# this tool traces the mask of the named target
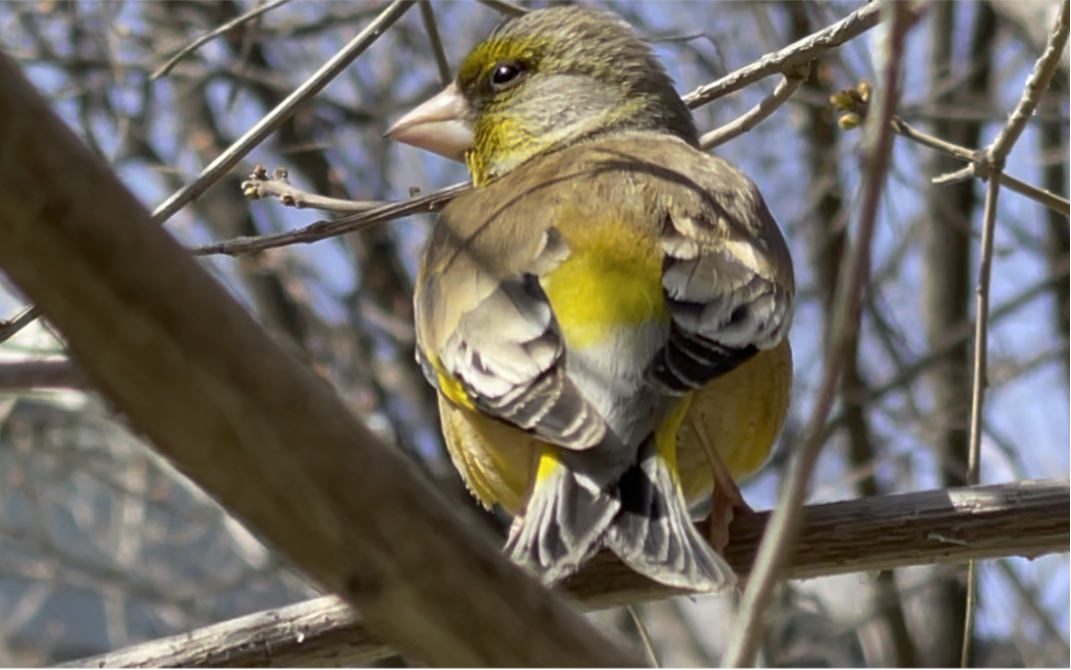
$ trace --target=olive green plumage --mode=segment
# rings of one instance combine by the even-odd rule
[[[637,571],[671,586],[709,592],[733,583],[732,572],[692,526],[687,506],[711,491],[736,506],[745,505],[733,481],[762,465],[785,416],[791,379],[791,354],[786,337],[791,320],[794,279],[785,241],[753,182],[728,163],[699,151],[693,119],[650,49],[625,23],[610,15],[574,8],[535,11],[501,25],[465,58],[454,85],[398,122],[388,135],[467,163],[477,188],[447,205],[436,225],[419,271],[414,301],[419,361],[439,394],[443,428],[449,452],[473,493],[487,505],[498,503],[515,515],[506,551],[551,584],[571,574],[599,548],[608,548]],[[723,532],[726,518],[711,520]]]

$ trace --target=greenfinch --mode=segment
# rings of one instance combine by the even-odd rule
[[[788,337],[795,289],[792,262],[784,239],[755,184],[733,166],[700,150],[693,118],[648,45],[615,16],[574,7],[539,10],[505,22],[468,54],[451,86],[398,121],[386,136],[466,163],[475,187],[450,203],[439,216],[421,263],[415,290],[417,358],[438,394],[442,427],[449,453],[473,494],[486,505],[498,504],[514,516],[505,551],[552,585],[571,574],[599,549],[607,548],[634,570],[665,585],[701,592],[720,590],[733,582],[733,572],[691,521],[689,507],[714,491],[715,527],[723,532],[732,508],[746,508],[734,482],[762,466],[783,423],[793,375]]]

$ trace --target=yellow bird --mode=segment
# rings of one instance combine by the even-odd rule
[[[649,47],[615,16],[576,8],[552,8],[507,21],[467,55],[452,86],[399,120],[387,136],[467,163],[475,187],[449,204],[437,221],[420,268],[415,294],[418,360],[438,392],[442,426],[449,452],[472,492],[487,506],[498,504],[515,516],[505,551],[552,584],[569,575],[598,550],[607,547],[633,569],[661,583],[698,591],[714,591],[733,583],[732,571],[690,522],[689,506],[715,490],[712,537],[722,546],[731,508],[746,507],[733,480],[754,472],[765,461],[786,414],[792,369],[788,339],[794,292],[793,268],[785,241],[756,186],[734,166],[700,151],[694,120]]]

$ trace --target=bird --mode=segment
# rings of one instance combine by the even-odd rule
[[[573,6],[535,10],[503,22],[465,56],[451,85],[398,120],[385,136],[467,165],[473,187],[446,205],[432,228],[413,290],[417,361],[438,395],[442,431],[449,455],[476,499],[513,515],[504,552],[551,587],[570,577],[599,550],[613,551],[629,568],[663,585],[695,592],[714,592],[733,586],[736,576],[721,554],[732,514],[749,510],[736,484],[764,464],[787,414],[792,377],[790,330],[795,289],[792,260],[784,237],[755,183],[727,161],[700,150],[695,121],[651,47],[616,15]],[[693,506],[714,495],[706,534],[692,522]]]

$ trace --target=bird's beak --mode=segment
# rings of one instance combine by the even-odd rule
[[[455,161],[463,162],[465,153],[475,147],[475,140],[472,129],[467,120],[469,108],[466,100],[455,83],[407,114],[390,128],[384,135],[388,138],[426,150]]]

